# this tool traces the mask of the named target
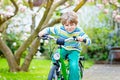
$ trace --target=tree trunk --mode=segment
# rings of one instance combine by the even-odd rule
[[[40,43],[38,39],[35,39],[32,44],[30,50],[30,51],[25,60],[25,61],[22,66],[22,71],[28,71],[29,66],[31,61],[33,57],[36,52],[39,45],[38,43]],[[44,24],[47,24],[49,20],[50,20],[55,9],[59,6],[65,2],[67,1],[65,0],[61,1],[60,1],[56,4],[51,7],[51,10],[49,6],[49,8],[50,10],[47,17],[46,18],[43,23],[44,23],[43,26],[41,27],[46,26]],[[38,28],[37,30],[39,30]]]
[[[35,29],[35,17],[36,16],[32,15],[32,22],[31,29],[31,33],[33,33]]]
[[[33,57],[37,51],[38,45],[39,47],[40,42],[38,38],[36,38],[32,43],[31,47],[30,48],[29,54],[27,55],[23,64],[21,68],[22,71],[28,71],[28,69],[30,65],[30,63],[33,58]]]
[[[10,72],[16,72],[20,70],[20,69],[17,63],[16,62],[13,54],[6,44],[2,41],[1,36],[0,39],[0,49],[3,53],[7,60],[10,70]]]
[[[49,0],[47,4],[46,11],[44,13],[43,17],[40,22],[38,26],[30,36],[19,48],[15,53],[15,57],[12,52],[9,48],[4,42],[0,36],[0,50],[2,51],[6,58],[11,72],[16,72],[20,70],[24,71],[28,71],[29,66],[31,61],[33,57],[36,52],[39,45],[39,40],[37,37],[35,40],[35,38],[41,29],[45,28],[46,27],[45,24],[46,24],[50,25],[48,23],[51,18],[52,15],[55,9],[59,6],[60,6],[60,4],[56,4],[54,5],[52,6],[52,5],[53,1],[54,0]],[[19,66],[20,64],[20,59],[22,54],[31,43],[30,51],[26,57],[24,62],[21,67],[21,70]],[[13,6],[14,4],[16,8],[15,12],[15,16],[18,10],[18,8],[15,2],[14,1],[15,0],[11,0],[11,2],[13,2]],[[79,6],[75,8],[74,11],[76,12],[84,3],[83,1],[82,3],[78,5]],[[59,3],[61,2],[62,5],[66,0],[60,0],[62,1],[58,2]],[[1,23],[0,24],[1,25],[5,22],[7,21],[5,21]],[[8,19],[7,19],[8,21],[11,17]],[[60,21],[60,19],[57,20]],[[51,9],[51,5],[52,7]]]
[[[19,65],[20,63],[20,58],[21,56],[23,51],[25,51],[25,50],[32,42],[35,38],[39,32],[44,22],[45,21],[49,11],[53,2],[53,0],[50,0],[49,2],[48,0],[47,7],[46,11],[45,11],[43,16],[37,28],[36,29],[31,35],[19,48],[16,52],[15,55],[16,60]]]
[[[20,59],[22,54],[26,49],[29,45],[35,38],[38,33],[38,31],[34,31],[31,35],[19,48],[16,52],[15,55],[16,60],[18,65],[20,64]]]
[[[23,70],[21,71],[28,71],[28,69],[30,65],[30,63],[33,57],[36,52],[39,45],[39,40],[37,39],[35,39],[32,43],[29,53],[25,59],[25,60],[23,64],[21,69]],[[51,10],[50,10],[46,20],[44,21],[44,25],[40,28],[43,28],[47,26],[45,24],[49,25],[48,22],[49,21],[51,17],[53,12],[54,12],[55,8],[57,8],[57,6],[63,4],[65,1],[64,0],[59,2],[55,5],[54,6],[56,7],[51,7]],[[85,4],[84,0],[83,2],[80,2],[77,7],[76,6],[74,10],[76,13],[79,9],[80,7],[81,9],[81,5],[82,7],[84,3]],[[60,20],[61,19],[58,19],[58,23]],[[40,30],[38,29],[37,29],[36,30]],[[79,7],[78,8],[78,6],[79,6]],[[54,22],[53,21],[53,23],[54,23]],[[36,32],[37,32],[38,31],[36,31]]]

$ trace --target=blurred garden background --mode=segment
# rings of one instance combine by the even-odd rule
[[[78,26],[82,27],[84,30],[89,36],[91,38],[92,44],[89,46],[82,44],[82,48],[83,48],[81,55],[85,57],[86,60],[83,62],[85,69],[88,69],[98,62],[107,63],[109,60],[110,55],[110,51],[112,47],[116,47],[120,49],[120,0],[0,0],[0,80],[46,80],[50,68],[51,62],[51,54],[57,47],[57,45],[52,41],[44,41],[40,39],[37,38],[38,32],[47,27],[58,26],[60,26],[60,16],[65,12],[70,10],[74,10],[78,15],[79,19],[79,23]],[[120,57],[118,57],[119,59],[120,61]]]

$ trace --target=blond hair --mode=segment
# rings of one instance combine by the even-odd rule
[[[74,11],[71,11],[63,13],[63,15],[61,17],[61,22],[63,25],[67,22],[74,23],[77,25],[78,21],[78,17],[76,13]]]

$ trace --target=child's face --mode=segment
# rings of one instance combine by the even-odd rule
[[[74,23],[66,22],[64,25],[65,30],[69,32],[73,32],[75,30],[76,26],[76,24]]]

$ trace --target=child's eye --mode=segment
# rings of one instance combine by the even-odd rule
[[[70,25],[66,25],[64,26],[68,26]]]
[[[76,23],[71,23],[70,26],[72,26]]]

